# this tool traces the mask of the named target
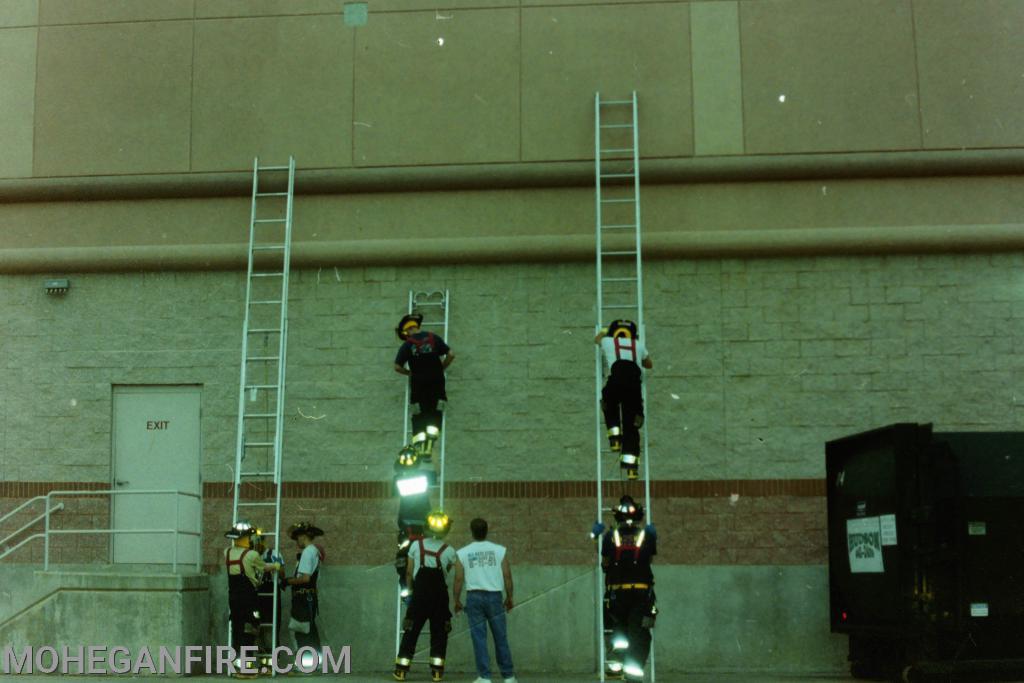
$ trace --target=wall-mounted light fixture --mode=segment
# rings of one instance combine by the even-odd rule
[[[44,287],[47,294],[52,295],[61,295],[66,293],[70,286],[70,281],[67,279],[49,279],[44,282]]]

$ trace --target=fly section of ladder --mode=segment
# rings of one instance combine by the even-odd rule
[[[254,162],[241,362],[236,451],[234,473],[232,524],[244,519],[260,529],[281,555],[281,501],[283,421],[286,376],[288,291],[294,196],[295,161],[290,157],[286,166],[261,166],[258,157]],[[271,647],[276,646],[279,637],[276,616],[279,609],[280,594],[275,579],[271,615],[261,614],[261,634],[269,629]],[[261,649],[260,656],[269,655]]]
[[[408,294],[407,314],[417,313],[423,315],[422,330],[436,333],[450,346],[448,333],[450,308],[450,294],[448,289],[442,290],[420,291],[410,290]],[[445,449],[447,426],[446,422],[447,410],[441,410],[441,427],[435,457],[437,464],[436,476],[431,479],[430,491],[437,491],[437,508],[444,510],[445,494]],[[409,444],[412,436],[411,387],[407,381],[405,391],[402,446]],[[401,589],[397,587],[395,650],[397,654],[400,644],[405,607],[402,602]],[[429,626],[420,633],[420,640],[429,639]],[[414,663],[428,664],[427,661],[414,660]]]
[[[629,98],[603,100],[597,92],[594,101],[595,133],[596,324],[595,334],[617,318],[635,321],[641,339],[646,341],[644,317],[637,96],[635,90]],[[604,378],[603,356],[599,345],[595,352],[596,485],[597,501],[597,519],[603,520],[605,512],[604,495],[605,484],[610,482],[611,489],[625,494],[629,490],[621,475],[605,480],[605,462],[611,463],[618,470],[618,457],[609,447],[600,404]],[[648,523],[653,521],[650,492],[649,410],[645,382],[641,385],[645,410],[640,465],[643,473],[644,503]],[[600,680],[604,682],[606,674],[606,649],[603,601],[598,601],[597,628]],[[597,566],[596,589],[599,596],[604,594],[600,537],[597,542]],[[647,680],[655,682],[654,642],[653,631],[647,670]]]

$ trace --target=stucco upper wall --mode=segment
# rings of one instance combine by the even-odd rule
[[[1024,24],[1024,4],[1016,0],[716,0],[705,2],[575,2],[556,0],[447,0],[445,10],[423,0],[369,0],[367,20],[346,20],[343,0],[161,0],[5,0],[0,6],[0,133],[5,142],[0,178],[244,171],[256,155],[274,159],[293,154],[302,169],[580,160],[593,157],[593,93],[639,93],[641,150],[644,157],[670,157],[1024,147],[1024,82],[1017,66],[1024,61],[1024,42],[1015,39],[1014,28]]]

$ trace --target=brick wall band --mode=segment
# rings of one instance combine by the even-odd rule
[[[824,481],[815,479],[798,480],[749,480],[661,481],[652,483],[654,512],[661,536],[659,562],[670,564],[823,564],[826,560]],[[570,481],[562,482],[449,482],[446,507],[454,522],[450,540],[457,545],[469,542],[468,521],[478,515],[490,520],[493,539],[507,545],[519,563],[542,565],[590,564],[594,550],[586,536],[596,515],[594,482]],[[379,566],[393,561],[397,501],[386,484],[374,482],[286,482],[283,492],[282,524],[307,518],[325,529],[324,543],[333,564]],[[203,558],[209,570],[217,569],[225,541],[222,534],[231,523],[231,482],[207,482],[204,486]],[[65,496],[66,509],[53,517],[54,528],[105,526],[109,519],[106,498]],[[110,552],[105,537],[84,537],[91,540],[75,548],[65,538],[56,541],[51,554],[55,562],[106,562]],[[1,482],[0,497],[8,498],[12,510],[25,495],[16,493],[74,489],[66,482]],[[642,483],[605,482],[603,491],[608,505],[624,491],[642,497]],[[1,526],[0,535],[6,535],[28,521],[41,510],[22,512]],[[41,558],[39,544],[30,544],[11,557],[11,561],[38,562]],[[106,486],[99,482],[81,482],[78,489],[98,490]],[[265,494],[247,484],[247,499]],[[270,521],[253,517],[255,523],[271,527]],[[291,548],[291,540],[283,540],[284,548]]]

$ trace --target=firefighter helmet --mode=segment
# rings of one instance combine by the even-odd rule
[[[619,504],[614,508],[614,516],[617,523],[622,524],[624,523],[632,525],[638,524],[644,517],[644,510],[642,506],[636,503],[630,495],[625,495],[620,498]]]
[[[248,521],[242,520],[238,520],[234,524],[224,535],[227,538],[234,540],[250,537],[257,533],[257,529],[251,525]]]
[[[428,533],[432,536],[439,539],[443,538],[449,533],[451,525],[451,521],[448,515],[444,512],[440,510],[433,510],[426,517],[426,524]]]
[[[417,328],[421,326],[423,321],[423,315],[418,313],[412,313],[402,317],[398,325],[395,329],[396,333],[400,339],[404,341],[408,336],[408,329],[415,326]]]
[[[416,466],[418,462],[418,451],[411,445],[405,445],[399,452],[398,458],[395,467],[395,471],[399,472]]]
[[[292,525],[289,529],[289,535],[292,540],[295,540],[300,534],[305,535],[311,539],[324,535],[324,531],[317,527],[306,521],[302,521]]]
[[[607,335],[612,338],[619,337],[630,339],[634,339],[638,338],[638,329],[635,322],[628,320],[616,319],[609,325]]]

